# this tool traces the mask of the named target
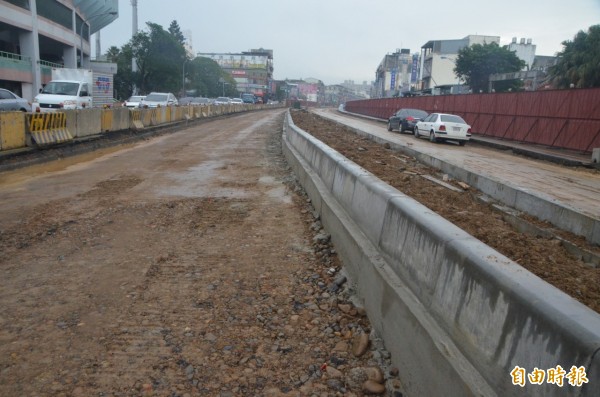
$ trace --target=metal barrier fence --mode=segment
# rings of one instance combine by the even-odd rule
[[[460,115],[471,125],[475,134],[497,138],[574,150],[589,153],[595,148],[600,147],[600,89],[555,90],[526,92],[453,95],[378,99],[353,101],[347,102],[345,106],[347,111],[387,120],[399,108],[418,108],[430,112],[446,112]]]

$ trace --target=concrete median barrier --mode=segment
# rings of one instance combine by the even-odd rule
[[[29,114],[29,128],[32,139],[37,146],[48,146],[73,140],[73,137],[70,131],[67,127],[67,114],[64,112],[54,112],[52,113],[35,113]]]
[[[140,109],[130,109],[129,112],[130,128],[134,130],[140,130],[144,128],[145,127],[143,123],[142,118],[143,111]]]
[[[102,130],[102,115],[103,109],[99,108],[94,108],[90,109],[82,109],[76,111],[77,119],[77,126],[75,132],[75,137],[79,138],[84,137],[101,134]]]
[[[129,113],[129,109],[121,107],[119,108],[107,109],[103,109],[102,114],[102,132],[110,132],[126,130],[130,127]]]
[[[22,148],[26,146],[26,131],[25,114],[22,112],[0,112],[0,151]]]
[[[399,191],[393,188],[295,126],[288,114],[284,128],[284,153],[312,201],[344,262],[345,267],[374,327],[382,337],[395,365],[399,367],[401,379],[408,395],[563,396],[600,396],[600,315],[576,301]],[[529,373],[535,370],[554,370],[559,366],[568,373],[573,366],[585,368],[588,382],[580,385],[560,387],[550,382],[515,384],[511,372],[519,368]]]

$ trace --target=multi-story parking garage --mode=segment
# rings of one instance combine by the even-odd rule
[[[89,65],[90,57],[90,36],[109,24],[118,17],[118,0],[0,0],[0,87],[9,89],[29,100],[33,98],[41,86],[50,80],[52,67],[76,68]]]

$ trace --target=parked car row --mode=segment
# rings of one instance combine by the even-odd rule
[[[395,112],[388,120],[387,127],[388,131],[398,130],[401,134],[405,131],[411,131],[417,139],[426,135],[431,142],[437,142],[450,141],[455,142],[462,146],[468,142],[471,136],[471,126],[463,119],[457,115],[442,113],[429,113],[420,109],[402,108]]]
[[[211,104],[215,105],[238,104],[244,104],[243,100],[239,98],[220,97],[212,99],[201,97],[185,97],[178,100],[176,98],[172,93],[162,93],[154,92],[146,96],[132,96],[122,105],[129,108],[151,108],[178,105],[182,106],[193,105],[207,105]]]
[[[199,97],[189,97],[178,100],[173,93],[169,93],[153,92],[146,96],[132,96],[123,102],[122,106],[132,109],[139,108],[152,108],[179,105],[204,105],[213,104],[217,105],[230,104],[244,104],[243,100],[240,98],[219,97],[214,99]],[[15,111],[32,112],[31,103],[8,90],[0,88],[0,111]],[[114,104],[108,107],[121,106],[120,102],[113,100]]]

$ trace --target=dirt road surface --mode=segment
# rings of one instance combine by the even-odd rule
[[[384,350],[366,350],[370,326],[362,310],[350,303],[337,257],[283,159],[280,140],[283,109],[237,115],[131,145],[0,174],[0,396],[280,396],[363,396],[363,388],[380,392],[382,379],[367,383],[367,376],[378,377],[387,355]],[[399,382],[385,370],[388,383],[400,390]]]
[[[284,110],[271,110],[215,120],[175,133],[162,135],[140,143],[121,146],[0,174],[0,396],[172,396],[361,396],[368,392],[381,393],[384,374],[389,396],[402,390],[397,371],[389,366],[389,355],[378,343],[362,310],[354,306],[335,252],[281,154],[281,132]],[[478,199],[475,191],[454,192],[422,177],[443,178],[438,172],[307,112],[294,112],[294,122],[360,165],[595,310],[600,311],[600,271],[567,253],[559,240],[525,235],[511,228],[502,216]],[[473,151],[477,156],[465,159],[465,165],[481,155],[477,147],[449,148],[422,140],[413,144],[441,152]],[[494,158],[494,168],[502,169],[501,160],[506,154],[488,151],[487,158]],[[574,182],[598,176],[584,172]],[[562,234],[583,246],[586,241]]]

